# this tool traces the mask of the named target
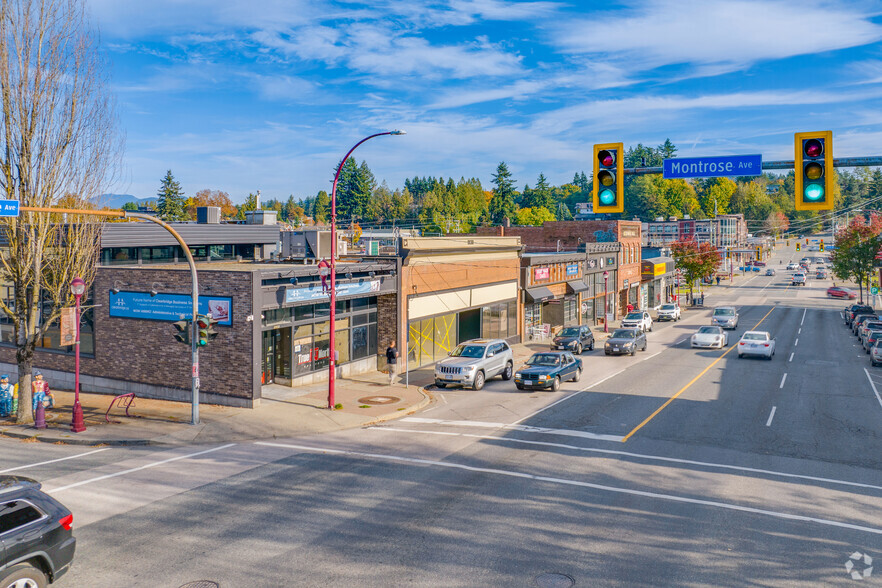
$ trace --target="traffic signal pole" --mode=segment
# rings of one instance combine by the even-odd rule
[[[191,371],[192,402],[191,411],[191,425],[199,424],[199,393],[198,328],[197,322],[198,310],[198,282],[196,268],[190,249],[178,232],[168,224],[160,219],[150,215],[128,211],[115,211],[42,207],[31,207],[23,206],[19,209],[24,212],[37,212],[57,214],[72,214],[88,216],[102,216],[118,218],[131,218],[153,222],[165,228],[176,240],[180,245],[187,259],[191,271],[192,291]]]
[[[833,167],[867,167],[882,166],[882,156],[869,156],[865,157],[833,158]],[[663,167],[636,167],[634,168],[623,168],[623,175],[640,175],[663,174]],[[795,164],[795,160],[778,160],[776,161],[762,161],[762,170],[794,169]]]

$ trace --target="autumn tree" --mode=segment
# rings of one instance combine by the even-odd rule
[[[882,215],[875,213],[871,213],[866,217],[862,215],[857,216],[835,234],[836,247],[831,253],[831,264],[833,273],[842,280],[853,279],[858,285],[862,302],[864,285],[868,283],[876,268],[876,257],[882,248]]]
[[[681,270],[683,276],[689,285],[691,296],[695,280],[711,276],[716,270],[720,261],[719,253],[713,244],[706,242],[699,243],[694,240],[686,240],[670,243],[671,254],[675,261],[677,268]]]
[[[777,238],[782,234],[786,232],[790,224],[786,216],[780,211],[775,211],[769,215],[769,216],[764,222],[764,227],[767,232]]]
[[[227,219],[234,217],[237,211],[236,207],[227,192],[218,190],[203,189],[197,192],[192,201],[193,210],[190,218],[195,219],[195,207],[199,207],[212,206],[220,208],[222,218]]]
[[[5,199],[16,200],[27,207],[52,207],[62,203],[75,208],[91,208],[115,176],[122,148],[121,136],[117,133],[115,107],[98,50],[97,36],[87,18],[84,0],[5,0],[0,3],[0,86],[3,114],[0,130],[0,188]],[[0,220],[0,280],[10,287],[10,299],[0,299],[0,310],[11,324],[18,368],[19,400],[16,418],[18,423],[32,423],[31,375],[36,347],[59,317],[63,308],[73,303],[69,282],[78,275],[90,286],[94,280],[101,224],[93,217],[23,212],[20,217]]]

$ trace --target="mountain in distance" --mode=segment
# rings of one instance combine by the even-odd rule
[[[140,206],[156,206],[156,198],[138,198],[129,194],[103,194],[95,200],[103,207],[108,207],[114,209],[118,209],[127,203],[132,202]]]

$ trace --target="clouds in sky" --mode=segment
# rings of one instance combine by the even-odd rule
[[[871,146],[859,137],[882,133],[882,122],[871,113],[882,92],[882,20],[878,3],[768,0],[628,0],[615,6],[586,2],[487,0],[261,0],[155,0],[149,3],[87,0],[100,29],[120,97],[121,119],[128,138],[128,185],[119,187],[140,196],[153,194],[164,170],[171,168],[190,193],[207,186],[228,190],[237,201],[259,187],[268,197],[307,196],[327,187],[329,173],[347,148],[367,133],[405,127],[409,135],[360,147],[356,155],[395,187],[413,175],[475,176],[487,184],[499,160],[508,162],[520,184],[533,183],[541,171],[555,183],[568,182],[576,171],[590,171],[590,144],[615,140],[656,145],[669,136],[684,154],[719,154],[742,150],[782,155],[796,131],[832,128],[838,152]]]

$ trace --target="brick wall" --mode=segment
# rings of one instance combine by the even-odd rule
[[[101,267],[98,271],[94,287],[94,328],[95,350],[94,357],[81,356],[81,391],[122,394],[131,391],[147,397],[189,401],[191,392],[191,358],[189,347],[175,341],[173,336],[176,331],[170,322],[110,317],[108,312],[109,290],[116,284],[123,290],[147,292],[154,283],[159,292],[189,295],[191,291],[190,269],[130,268]],[[200,389],[201,401],[238,406],[250,406],[259,395],[258,375],[260,356],[259,341],[254,343],[254,323],[245,319],[252,314],[252,272],[199,270],[200,295],[232,296],[232,326],[217,326],[218,337],[200,350]],[[45,371],[50,384],[58,388],[73,388],[74,355],[38,350],[33,365]],[[15,348],[3,346],[0,350],[0,363],[15,364]]]
[[[381,365],[385,362],[385,352],[388,345],[389,341],[394,339],[397,343],[400,350],[404,344],[399,338],[397,325],[398,321],[397,294],[391,294],[377,297],[377,354],[383,358]]]

